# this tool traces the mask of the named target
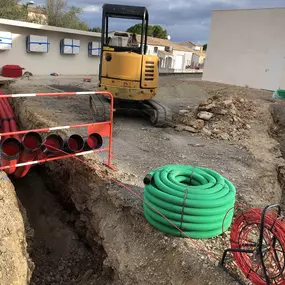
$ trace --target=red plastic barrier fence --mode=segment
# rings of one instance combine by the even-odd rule
[[[104,91],[96,92],[98,91],[88,91],[84,92],[71,92],[49,93],[16,94],[2,95],[1,94],[0,99],[7,98],[36,97],[54,97],[86,95],[102,95],[110,97],[110,121],[88,123],[54,127],[29,130],[25,130],[0,133],[1,143],[7,138],[12,137],[20,137],[29,133],[39,133],[69,129],[87,127],[87,138],[85,143],[83,146],[79,135],[75,134],[69,137],[61,152],[60,152],[55,155],[47,155],[53,152],[52,150],[53,146],[48,143],[45,144],[45,150],[33,160],[19,163],[19,159],[15,159],[11,160],[6,163],[1,165],[0,169],[10,173],[9,169],[15,170],[15,168],[26,166],[30,166],[46,162],[78,156],[81,156],[87,154],[104,151],[108,153],[108,160],[103,164],[113,169],[114,168],[111,162],[113,156],[112,152],[113,126],[113,110],[114,100],[111,93]],[[102,138],[104,137],[108,137],[108,145],[102,148],[103,143]],[[2,147],[0,154],[2,158],[5,158],[5,154]],[[68,150],[72,150],[75,153],[67,153],[66,146]]]

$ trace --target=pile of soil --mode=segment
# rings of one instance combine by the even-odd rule
[[[194,133],[202,133],[212,138],[216,138],[226,140],[239,140],[242,138],[247,136],[251,126],[251,122],[256,116],[256,107],[253,101],[240,96],[234,95],[229,96],[224,94],[222,95],[215,95],[205,101],[201,102],[198,107],[192,109],[190,108],[186,110],[180,110],[179,113],[175,119],[175,123],[178,123],[176,130],[180,131],[185,130]]]
[[[17,285],[30,284],[30,281],[34,265],[29,256],[27,241],[33,238],[33,231],[30,227],[26,214],[26,212],[16,195],[15,190],[13,185],[4,171],[0,171],[0,229],[1,227],[0,236],[0,284],[3,285]]]

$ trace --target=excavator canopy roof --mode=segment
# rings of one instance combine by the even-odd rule
[[[103,14],[108,17],[123,18],[131,19],[144,20],[142,19],[148,20],[148,12],[146,8],[145,7],[135,6],[124,5],[110,4],[104,4],[103,7]]]

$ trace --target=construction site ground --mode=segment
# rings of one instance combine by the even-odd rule
[[[35,234],[27,241],[32,245],[27,250],[36,269],[30,268],[33,273],[30,284],[174,284],[236,284],[231,278],[216,266],[223,251],[229,244],[229,232],[218,238],[194,242],[190,240],[167,237],[153,229],[144,219],[141,201],[131,192],[105,179],[106,174],[124,183],[138,195],[143,196],[143,177],[153,169],[166,164],[184,164],[210,168],[217,171],[234,183],[237,190],[237,202],[249,206],[264,206],[268,204],[282,202],[283,174],[282,143],[282,133],[279,128],[282,124],[283,103],[272,99],[272,92],[201,81],[197,76],[166,76],[160,78],[160,86],[156,99],[168,106],[174,113],[172,126],[165,128],[154,128],[147,119],[136,114],[114,114],[113,162],[118,171],[114,172],[106,169],[99,163],[106,154],[89,155],[83,160],[92,166],[92,170],[77,160],[48,163],[43,167],[35,168],[21,181],[14,182],[18,196],[27,212],[29,228],[33,228]],[[23,129],[58,126],[91,121],[88,98],[76,96],[67,99],[47,98],[31,98],[12,101]],[[32,93],[66,91],[96,90],[98,80],[95,76],[90,83],[83,82],[83,77],[60,77],[34,77],[19,80],[7,87],[2,87],[5,93]],[[217,115],[213,110],[214,120],[203,120],[204,128],[193,128],[193,121],[200,124],[202,120],[196,118],[199,104],[203,101],[202,107],[214,103],[216,107],[220,104],[225,108],[231,104],[233,120],[225,109]],[[216,255],[217,261],[211,258],[208,253]],[[93,170],[103,170],[103,175]],[[209,273],[212,277],[209,282]]]

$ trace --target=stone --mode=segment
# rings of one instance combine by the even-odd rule
[[[197,116],[199,119],[202,119],[207,121],[211,119],[213,117],[213,113],[211,113],[206,111],[202,111],[198,113]]]
[[[194,128],[190,126],[181,125],[177,125],[175,128],[175,130],[180,132],[183,131],[187,131],[192,133],[196,133],[199,131]]]
[[[213,131],[214,134],[220,134],[222,131],[220,129],[216,128],[214,128]]]
[[[223,104],[227,106],[233,104],[233,103],[232,99],[228,99],[224,101],[223,100]]]
[[[201,130],[205,125],[205,121],[200,119],[196,119],[198,120],[195,120],[188,122],[188,125],[196,129]]]
[[[211,104],[213,101],[210,99],[206,99],[208,100],[202,101],[199,105],[199,106],[203,106]]]
[[[231,108],[230,111],[231,114],[236,115],[236,109],[235,108]]]
[[[229,112],[225,109],[219,109],[221,110],[216,110],[215,113],[220,115],[224,115],[228,113]]]
[[[184,131],[185,126],[183,125],[176,125],[175,128],[175,130],[180,132],[183,131]]]
[[[225,133],[222,133],[219,135],[221,139],[225,140],[229,140],[230,138],[229,134]]]
[[[185,126],[184,129],[184,130],[192,133],[197,133],[198,131],[198,130],[194,128],[189,126]]]
[[[216,104],[212,103],[208,105],[199,106],[199,110],[204,111],[209,111],[213,109],[214,107],[215,109],[215,105]]]
[[[5,246],[0,246],[0,252],[2,253],[6,253],[7,250]]]
[[[202,134],[203,133],[206,135],[211,136],[212,134],[212,133],[209,129],[205,128],[203,128],[202,130]]]
[[[179,110],[179,114],[182,115],[188,114],[189,112],[189,110]]]

